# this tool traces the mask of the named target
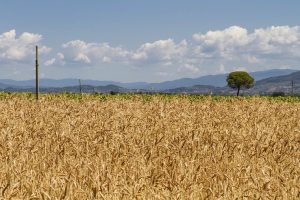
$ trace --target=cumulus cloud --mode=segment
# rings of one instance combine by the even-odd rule
[[[45,66],[49,66],[54,64],[56,60],[57,59],[53,58],[49,60],[48,59],[45,63],[44,62]]]
[[[130,53],[126,50],[125,50],[120,47],[112,47],[107,43],[87,43],[83,41],[79,40],[73,40],[62,45],[63,49],[63,53],[62,54],[64,58],[64,60],[72,62],[77,62],[87,64],[105,63],[116,62],[125,62],[127,59]]]
[[[256,29],[254,33],[252,34],[253,40],[259,41],[260,43],[272,45],[288,45],[297,42],[299,42],[299,27],[297,26],[293,27],[285,26],[274,26],[264,29]]]
[[[216,47],[221,50],[224,50],[225,48],[232,47],[241,46],[247,44],[249,40],[247,30],[241,27],[235,26],[233,26],[221,31],[209,31],[205,34],[198,33],[193,35],[193,39],[198,42],[204,47]]]
[[[179,72],[183,72],[181,71],[186,72],[188,72],[197,73],[201,70],[194,65],[192,64],[184,64],[180,69],[179,67]]]
[[[38,44],[39,44],[42,39],[42,35],[31,33],[26,32],[22,33],[18,38],[15,30],[11,30],[9,31],[1,34],[0,37],[0,58],[2,62],[18,61],[19,62],[26,61],[30,59],[31,59],[34,54],[35,49],[34,46]],[[50,47],[44,46],[40,46],[40,52],[41,54],[45,54],[51,51]]]
[[[69,41],[62,45],[61,53],[57,54],[55,58],[50,59],[44,64],[51,65],[59,64],[62,65],[74,64],[96,66],[100,64],[110,63],[125,64],[136,67],[147,66],[152,66],[159,67],[164,71],[174,69],[178,74],[182,73],[187,74],[206,74],[227,72],[240,67],[244,67],[249,70],[253,70],[273,68],[278,68],[284,65],[295,64],[300,64],[299,60],[300,56],[300,27],[296,26],[292,27],[288,26],[273,26],[265,28],[259,28],[251,31],[239,26],[233,26],[220,30],[213,30],[203,33],[197,33],[193,34],[191,39],[185,39],[178,42],[172,39],[159,40],[142,44],[139,48],[130,50],[122,47],[114,47],[107,43],[90,43],[80,40]],[[39,41],[39,36],[28,36],[24,35],[23,41]],[[16,37],[10,33],[6,33],[6,41]],[[17,52],[11,52],[15,57],[19,56]],[[19,57],[23,57],[21,53]]]
[[[39,50],[42,55],[41,58],[44,66],[64,67],[71,66],[87,66],[92,67],[96,72],[98,66],[102,67],[107,66],[115,67],[121,70],[120,66],[126,67],[130,66],[129,70],[143,71],[151,76],[164,77],[169,79],[186,76],[195,77],[206,74],[223,73],[238,69],[244,69],[250,71],[263,70],[275,68],[297,68],[300,64],[300,26],[273,26],[251,30],[238,26],[233,26],[220,30],[211,30],[207,32],[193,34],[191,38],[181,40],[177,41],[170,38],[150,42],[146,42],[135,49],[130,49],[119,46],[113,46],[106,42],[98,43],[79,40],[66,41],[60,48],[50,54],[51,48],[42,44],[43,35],[27,32],[17,34],[15,29],[0,34],[0,65],[5,67],[12,66],[19,63],[29,67],[28,63],[33,62],[35,51],[35,45],[39,45]]]
[[[88,43],[81,40],[74,40],[66,43],[62,45],[61,58],[54,58],[47,61],[46,65],[52,65],[57,64],[59,60],[69,64],[88,65],[94,65],[106,63],[115,63],[135,65],[144,65],[155,64],[167,66],[184,62],[180,59],[184,58],[188,50],[188,44],[186,40],[184,40],[178,43],[171,39],[167,39],[165,40],[160,40],[149,43],[142,44],[138,49],[134,50],[128,50],[121,47],[113,47],[106,43]]]
[[[293,56],[293,51],[298,51],[300,48],[299,40],[300,42],[300,30],[298,26],[293,27],[285,26],[274,26],[264,29],[262,28],[254,30],[254,32],[250,33],[244,28],[236,26],[233,26],[226,29],[219,31],[210,31],[204,34],[199,33],[193,35],[193,38],[196,43],[194,52],[199,56],[205,58],[221,58],[229,60],[230,59],[246,58],[252,63],[258,62],[258,57],[264,57],[268,55],[272,55],[276,54],[282,56],[288,54]]]
[[[183,57],[184,57],[187,52],[188,48],[188,45],[186,40],[184,40],[177,44],[172,39],[168,39],[166,40],[162,40],[156,41],[152,43],[146,43],[144,44],[132,54],[132,60],[138,61],[157,62],[169,63],[172,62],[177,61]]]
[[[44,62],[44,65],[47,66],[55,65],[64,66],[65,64],[64,55],[60,52],[58,53],[57,53],[55,57],[48,60]]]

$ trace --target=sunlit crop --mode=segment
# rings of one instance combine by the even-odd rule
[[[30,94],[19,95],[15,94],[2,94],[0,102],[0,199],[176,199],[300,199],[300,104],[298,98],[277,99],[258,97],[241,98],[229,97],[217,97],[146,95],[43,95],[38,104]]]

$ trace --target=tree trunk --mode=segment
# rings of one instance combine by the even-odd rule
[[[237,96],[239,96],[240,91],[240,87],[236,88],[238,89],[237,92]]]

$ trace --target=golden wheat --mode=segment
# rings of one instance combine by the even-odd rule
[[[0,199],[260,199],[300,199],[300,103],[277,102],[264,98],[237,98],[216,101],[209,97],[196,101],[182,97],[174,98],[154,97],[147,101],[142,98],[113,98],[105,100],[89,97],[78,100],[45,95],[39,103],[22,96],[5,97],[0,102]]]

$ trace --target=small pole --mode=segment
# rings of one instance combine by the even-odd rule
[[[39,68],[38,57],[38,46],[36,46],[36,100],[40,99],[39,98],[39,71],[38,66]]]
[[[294,83],[293,79],[291,83],[292,89],[292,96],[294,96]]]
[[[80,95],[82,93],[82,89],[81,80],[79,78],[79,89]]]

